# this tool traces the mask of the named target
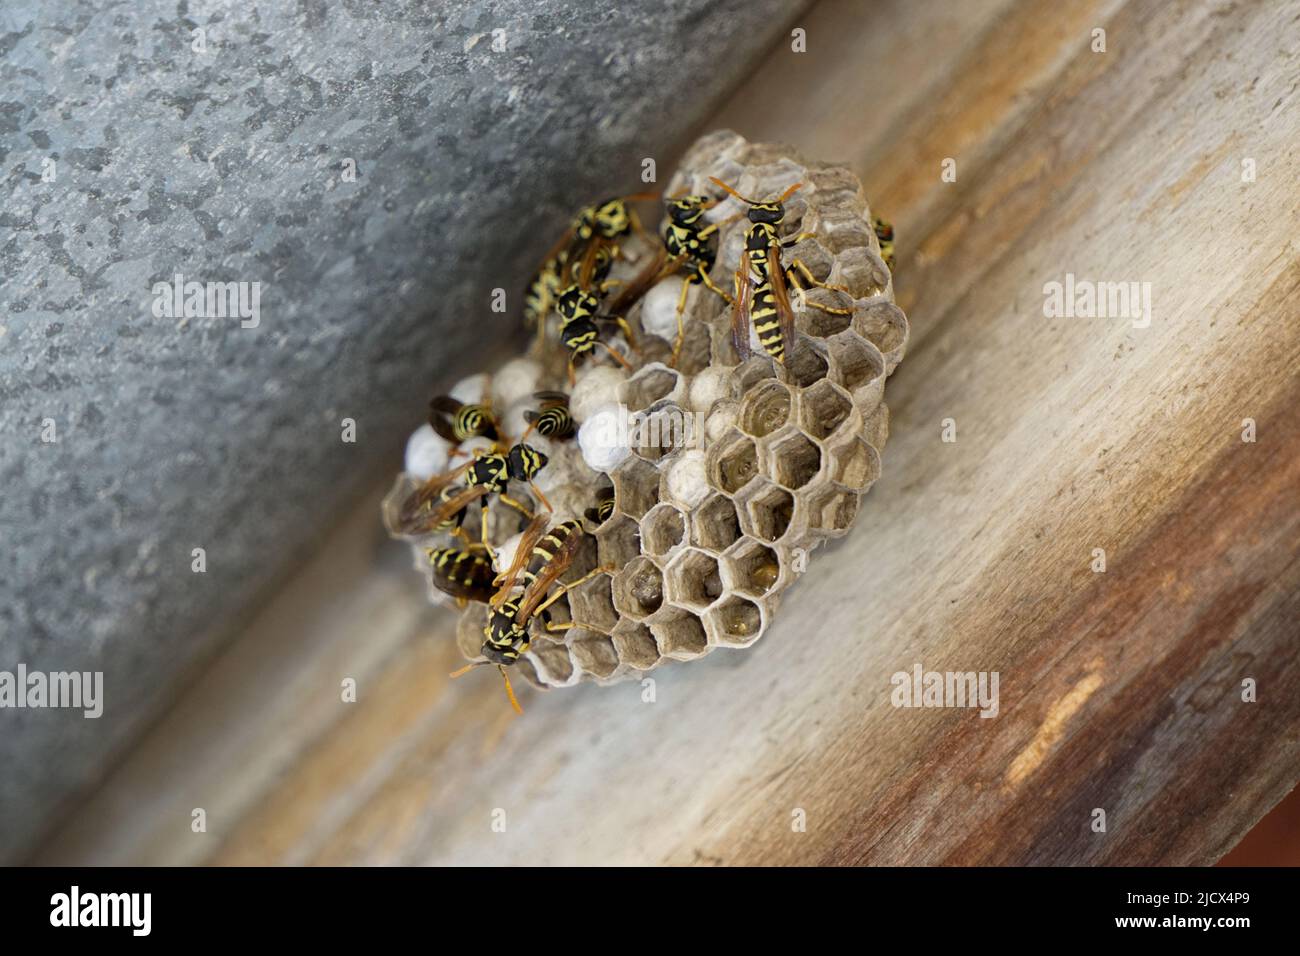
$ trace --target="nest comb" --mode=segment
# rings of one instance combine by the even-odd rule
[[[775,197],[796,181],[804,184],[787,202],[783,234],[813,233],[786,254],[800,258],[820,280],[850,291],[810,289],[808,299],[851,309],[851,315],[832,315],[806,306],[796,310],[797,344],[782,366],[759,351],[742,363],[731,342],[730,309],[720,297],[694,283],[686,303],[684,344],[675,369],[668,366],[681,278],[666,279],[627,310],[626,318],[637,333],[639,352],[626,353],[635,371],[589,364],[581,370],[571,403],[579,423],[594,411],[620,402],[629,412],[669,419],[689,411],[704,427],[689,443],[636,446],[602,472],[589,467],[576,441],[537,443],[552,459],[537,482],[556,510],[555,520],[579,516],[612,487],[614,513],[593,531],[565,581],[605,564],[617,569],[576,587],[551,607],[554,618],[587,624],[556,634],[533,622],[531,646],[514,668],[539,687],[562,687],[588,680],[607,683],[639,675],[665,662],[694,660],[718,648],[745,648],[759,639],[774,620],[782,593],[804,572],[816,574],[811,552],[826,540],[849,532],[863,495],[877,478],[888,428],[884,383],[905,353],[909,324],[898,306],[860,182],[846,167],[807,162],[786,146],[750,143],[735,133],[719,130],[694,143],[664,193],[718,194],[708,177],[717,177],[753,199]],[[519,428],[532,389],[565,386],[563,350],[552,340],[494,375],[493,402],[505,411],[507,428]],[[743,216],[720,229],[713,281],[730,291],[748,223]],[[457,644],[469,660],[480,660],[486,611],[473,603],[461,614]],[[519,515],[493,505],[491,536],[495,545],[518,530]],[[734,197],[714,208],[709,218],[723,222],[746,210]],[[417,565],[428,567],[417,542]]]

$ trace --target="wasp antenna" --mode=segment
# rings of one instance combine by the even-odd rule
[[[787,189],[776,201],[778,204],[782,204],[805,184],[801,182],[796,182]]]
[[[661,194],[653,192],[644,192],[640,193],[632,194],[623,197],[624,201],[632,201],[630,202],[658,200]]]
[[[719,179],[715,177],[709,177],[711,181],[731,195],[739,199],[748,204],[753,205],[757,203],[753,200],[749,199],[741,194],[735,189]]]
[[[528,483],[531,490],[549,513],[555,511],[549,502],[534,482],[530,481]]]
[[[498,665],[504,681],[507,695],[513,708],[518,715],[523,716],[523,711],[517,700],[504,666]]]
[[[469,664],[457,670],[449,675],[451,679],[457,678],[467,673],[477,667],[490,662],[487,661],[477,661]]]

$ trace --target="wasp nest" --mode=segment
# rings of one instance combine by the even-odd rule
[[[785,146],[751,143],[725,130],[705,136],[692,147],[664,193],[718,195],[713,176],[753,199],[776,198],[797,182],[803,184],[786,202],[782,236],[812,234],[787,250],[831,289],[791,290],[798,339],[781,365],[757,347],[743,363],[732,343],[730,306],[716,293],[693,282],[686,300],[680,355],[671,366],[682,275],[660,280],[624,312],[636,347],[618,337],[611,341],[634,369],[630,374],[597,352],[581,363],[569,403],[580,433],[563,441],[528,438],[550,460],[535,481],[559,519],[581,519],[590,533],[563,581],[573,581],[596,568],[607,568],[551,605],[553,620],[577,622],[570,630],[551,634],[536,619],[518,669],[539,687],[561,687],[587,680],[610,682],[643,673],[668,660],[691,661],[719,648],[745,648],[757,641],[773,621],[782,594],[808,566],[808,556],[821,542],[847,533],[858,514],[860,499],[880,474],[880,453],[889,431],[884,382],[904,355],[909,323],[894,302],[892,284],[860,183],[846,167],[806,162]],[[534,391],[566,387],[565,353],[553,338],[490,376],[465,381],[453,394],[466,403],[489,398],[508,434],[520,435]],[[730,293],[748,228],[745,203],[729,196],[706,214],[720,224],[712,279]],[[408,445],[407,470],[394,494],[446,466],[446,448],[425,426]],[[523,521],[519,514],[493,502],[489,528],[500,567],[509,563]],[[464,609],[456,638],[467,659],[480,660],[486,608],[473,602]],[[648,239],[633,236],[610,277],[628,283],[653,250]],[[612,494],[613,510],[602,522],[590,510]],[[417,541],[416,564],[428,572],[427,541]],[[818,302],[849,314],[821,312]]]

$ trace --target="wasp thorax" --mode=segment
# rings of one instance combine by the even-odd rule
[[[570,321],[579,318],[584,318],[595,313],[599,307],[599,299],[592,293],[582,289],[577,286],[572,286],[564,291],[557,300],[556,308],[563,319]]]
[[[700,219],[703,214],[705,206],[711,202],[710,198],[702,195],[690,195],[671,201],[668,205],[668,214],[673,221],[680,225],[691,225]]]
[[[608,200],[597,208],[595,216],[597,231],[605,238],[614,238],[625,234],[631,230],[631,222],[629,213],[625,202],[620,199]]]

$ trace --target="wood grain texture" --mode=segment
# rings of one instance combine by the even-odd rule
[[[807,155],[854,164],[875,207],[898,224],[898,295],[913,324],[912,350],[888,386],[892,425],[882,473],[851,536],[820,553],[758,646],[656,671],[654,704],[637,684],[525,695],[525,718],[512,720],[494,675],[450,681],[452,616],[423,608],[403,554],[377,537],[377,494],[42,852],[42,862],[245,863],[1213,863],[1300,778],[1300,254],[1300,12],[1275,3],[1052,2],[822,2],[806,19],[809,53],[781,49],[716,119],[752,138],[794,141]],[[890,676],[919,662],[928,670],[999,671],[1000,713],[892,707]],[[1043,317],[1043,284],[1069,274],[1088,280],[1151,282],[1153,320]],[[339,680],[358,677],[360,701],[341,703]],[[190,832],[190,810],[208,809],[208,833]],[[1107,30],[1107,53],[1090,51],[1091,28]],[[1257,681],[1259,702],[1241,702],[1242,679]],[[939,179],[945,157],[957,160],[957,182]],[[1106,549],[1106,573],[1092,573],[1093,548]],[[1094,808],[1106,810],[1107,832],[1091,831]],[[941,442],[942,420],[956,421],[957,441]],[[505,810],[507,832],[492,832],[493,810]],[[1245,418],[1256,422],[1257,442],[1241,441]],[[806,812],[807,832],[792,831],[793,810]],[[1244,158],[1255,160],[1257,180],[1242,182]]]

